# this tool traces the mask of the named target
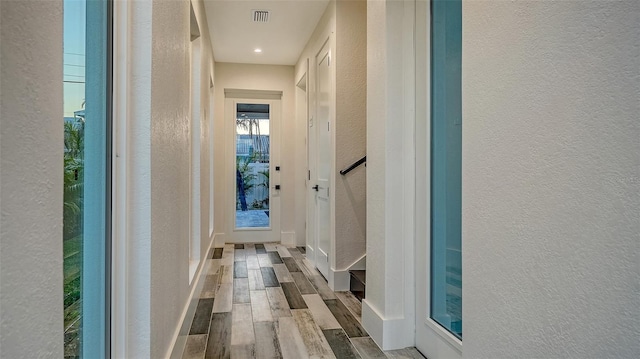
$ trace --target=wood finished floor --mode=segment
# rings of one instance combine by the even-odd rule
[[[420,358],[425,358],[414,348],[382,352],[361,325],[361,303],[349,292],[333,293],[320,273],[305,259],[304,248],[288,248],[279,244],[228,244],[223,248],[212,249],[208,257],[211,262],[183,353],[182,359],[209,358],[282,358],[286,359],[319,358]]]

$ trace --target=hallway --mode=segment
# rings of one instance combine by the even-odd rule
[[[270,1],[206,0],[145,0],[0,1],[0,358],[108,359],[257,358],[416,358],[443,359],[561,359],[640,358],[640,100],[640,0],[593,1],[299,0]],[[269,101],[269,196],[257,195],[246,207],[264,221],[268,202],[270,228],[239,229],[237,224],[238,144],[243,105],[263,105]],[[366,270],[366,297],[360,305],[347,293],[352,270]],[[366,164],[343,176],[339,172],[366,155]],[[267,134],[261,130],[251,141],[254,155]],[[266,175],[249,184],[251,171],[241,183],[267,187]]]
[[[222,248],[212,249],[207,257],[208,262],[203,273],[204,284],[182,358],[294,358],[424,358],[413,348],[382,352],[360,325],[361,303],[349,292],[333,292],[320,274],[305,257],[304,248],[287,248],[281,244],[227,244]]]

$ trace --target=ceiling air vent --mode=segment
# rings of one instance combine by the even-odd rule
[[[253,22],[263,23],[267,23],[269,20],[270,15],[270,11],[266,10],[252,10],[252,16]]]

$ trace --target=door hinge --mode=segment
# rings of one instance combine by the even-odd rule
[[[310,173],[310,170],[308,170],[308,179],[309,181],[311,177]]]
[[[327,122],[327,130],[329,133],[330,129],[330,122]]]

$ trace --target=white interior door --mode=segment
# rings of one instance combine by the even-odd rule
[[[315,208],[317,241],[316,254],[316,268],[327,278],[328,276],[331,234],[330,227],[330,197],[331,159],[332,155],[331,142],[331,119],[332,111],[331,90],[331,56],[330,41],[327,41],[316,57],[316,86],[316,120],[314,125],[317,137],[315,186],[311,189],[315,191]]]
[[[307,58],[306,69],[304,74],[297,84],[298,89],[298,95],[305,97],[298,100],[302,103],[304,100],[304,109],[299,115],[299,120],[306,123],[306,129],[307,163],[305,179],[306,207],[305,230],[306,240],[305,244],[306,250],[306,258],[311,262],[315,264],[316,260],[317,237],[316,228],[316,192],[311,188],[315,185],[317,141],[316,127],[314,124],[313,97],[315,93],[309,73],[309,61]]]
[[[263,242],[281,242],[280,223],[280,121],[281,107],[279,99],[234,98],[228,96],[225,101],[225,111],[227,135],[229,145],[227,153],[227,170],[228,186],[226,223],[229,234],[227,242],[232,243]]]

